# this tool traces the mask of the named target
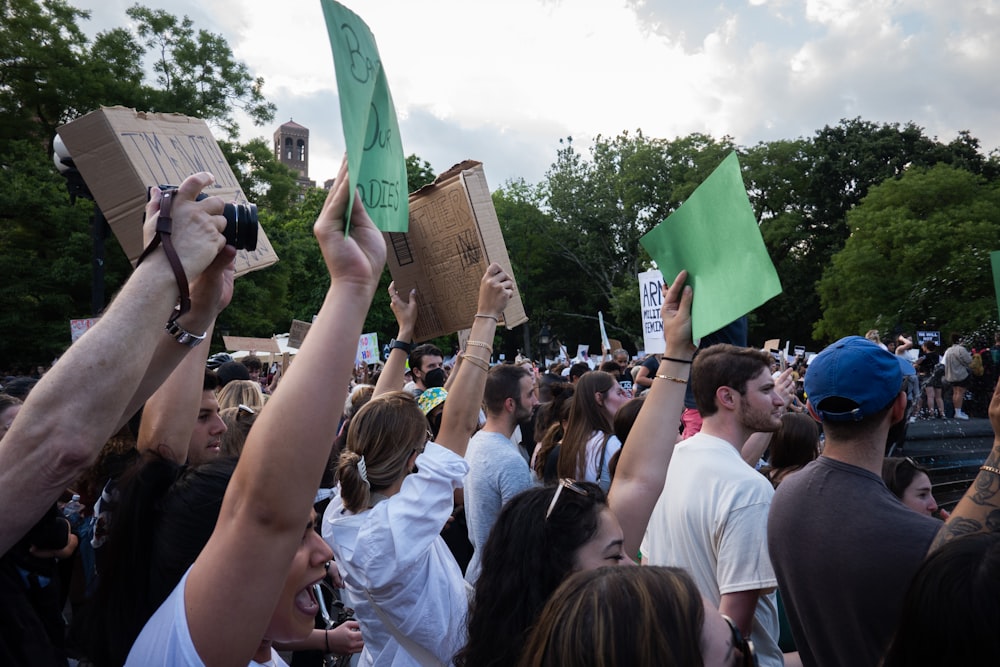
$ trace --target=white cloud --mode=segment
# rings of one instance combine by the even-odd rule
[[[555,157],[559,137],[570,135],[585,148],[594,137],[640,128],[649,136],[670,138],[696,131],[732,135],[738,143],[805,136],[846,116],[879,122],[915,122],[946,141],[967,128],[989,149],[1000,145],[1000,90],[995,84],[1000,32],[1000,1],[980,0],[946,3],[935,0],[719,0],[709,3],[672,0],[516,0],[490,3],[474,0],[358,0],[346,3],[367,22],[376,38],[400,117],[404,150],[429,160],[438,172],[467,157],[483,160],[493,188],[518,175],[537,183]],[[279,106],[275,126],[291,117],[310,128],[313,145],[310,175],[319,182],[333,175],[343,149],[332,57],[318,0],[220,0],[210,3],[177,0],[167,11],[190,14],[196,25],[227,36],[237,56],[266,81],[265,94]],[[77,4],[92,7],[103,28],[124,24],[124,10],[133,0],[78,0]],[[270,136],[274,129],[246,127],[243,137]]]

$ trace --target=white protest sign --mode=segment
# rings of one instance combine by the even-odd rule
[[[603,315],[602,311],[599,311],[599,322],[602,345],[602,362],[604,359],[604,354],[611,354],[610,343],[606,331]]]
[[[576,357],[577,359],[585,362],[589,361],[589,345],[578,345],[578,349]]]
[[[90,318],[70,320],[71,338],[71,342],[75,342],[80,337],[88,330],[95,325],[100,318]]]
[[[645,352],[649,354],[665,352],[665,344],[663,336],[663,324],[660,315],[660,310],[662,303],[662,291],[663,279],[660,270],[649,270],[638,275],[642,317],[643,339]]]
[[[365,333],[360,337],[357,349],[356,364],[376,364],[380,359],[379,354],[377,333]]]

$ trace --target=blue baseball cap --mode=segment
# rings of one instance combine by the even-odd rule
[[[902,359],[860,336],[850,336],[841,339],[827,347],[814,358],[808,368],[804,382],[804,388],[810,404],[822,421],[859,421],[886,408],[901,391],[903,380]]]

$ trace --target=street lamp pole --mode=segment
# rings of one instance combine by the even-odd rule
[[[96,317],[103,311],[105,304],[105,242],[110,228],[105,217],[72,159],[61,138],[57,133],[53,141],[53,160],[57,169],[66,180],[67,188],[72,204],[78,197],[93,201],[93,213],[91,219],[92,266],[91,314]]]

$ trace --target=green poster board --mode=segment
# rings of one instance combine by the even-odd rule
[[[351,191],[357,189],[373,222],[380,230],[388,232],[406,232],[408,228],[408,186],[406,168],[396,113],[384,70],[373,35],[365,23],[354,13],[333,0],[321,0],[334,60],[344,135],[347,151]],[[349,222],[353,203],[352,198],[346,213]]]
[[[639,240],[656,263],[665,281],[672,281],[680,270],[687,269],[694,292],[692,308],[692,334],[696,340],[719,329],[756,308],[781,292],[780,280],[765,247],[745,189],[736,153],[732,152],[675,212]]]

